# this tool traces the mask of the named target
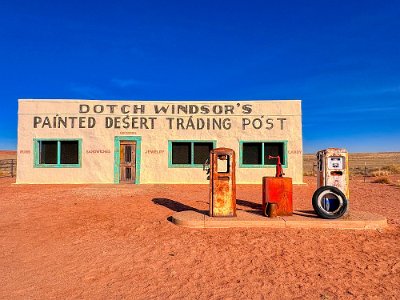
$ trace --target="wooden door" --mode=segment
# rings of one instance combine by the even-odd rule
[[[136,177],[136,141],[121,141],[120,144],[120,183],[135,183]]]

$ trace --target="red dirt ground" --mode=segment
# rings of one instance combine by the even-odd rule
[[[107,299],[111,298],[150,299],[387,299],[400,299],[400,190],[398,186],[368,183],[356,178],[351,180],[351,209],[368,211],[385,215],[391,226],[383,231],[271,229],[256,228],[240,229],[193,229],[177,227],[166,219],[176,211],[208,208],[208,187],[196,185],[14,185],[12,179],[0,179],[0,299],[29,298],[41,299],[56,298]],[[238,209],[257,209],[261,200],[261,187],[257,185],[240,185],[238,189]],[[311,200],[316,178],[304,178],[308,185],[294,187],[294,209],[311,210]]]
[[[16,151],[12,150],[0,150],[0,160],[5,159],[16,159],[17,155]]]

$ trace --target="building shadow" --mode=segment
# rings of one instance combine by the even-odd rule
[[[262,204],[252,202],[245,200],[240,199],[236,199],[236,204],[239,205],[248,207],[253,209],[260,210],[262,209]]]
[[[203,212],[195,208],[184,204],[174,200],[166,198],[153,198],[152,200],[154,204],[163,206],[173,211],[177,212],[190,210],[202,213]]]

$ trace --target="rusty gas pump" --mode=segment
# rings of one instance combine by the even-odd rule
[[[235,154],[234,150],[227,148],[217,148],[210,151],[209,166],[209,177],[210,181],[209,196],[209,215],[212,217],[236,217],[236,191],[235,168]]]
[[[284,177],[280,156],[269,156],[268,159],[276,158],[277,160],[275,177],[263,177],[262,196],[262,208],[264,215],[272,217],[275,216],[289,216],[293,214],[293,205],[292,196],[293,192],[292,187],[292,178]]]
[[[317,189],[314,194],[312,200],[313,207],[315,211],[320,217],[328,219],[335,219],[343,216],[348,212],[349,186],[349,177],[348,154],[347,150],[338,148],[328,148],[328,149],[317,151],[317,163],[318,167],[317,176]]]

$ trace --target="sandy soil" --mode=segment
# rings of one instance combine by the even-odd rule
[[[381,213],[389,218],[390,228],[384,231],[362,231],[275,229],[193,229],[178,227],[167,220],[176,211],[208,208],[208,186],[138,185],[14,185],[12,179],[0,179],[0,299],[26,298],[147,299],[368,299],[400,299],[400,188],[392,185],[363,183],[361,178],[351,180],[351,209]],[[261,201],[261,187],[257,185],[238,186],[238,208],[246,210],[258,209]],[[294,186],[295,209],[308,210],[312,209],[310,200],[315,187],[315,178],[304,178],[308,185]]]
[[[17,158],[17,154],[16,151],[12,150],[0,150],[0,160],[5,159],[15,159]]]

